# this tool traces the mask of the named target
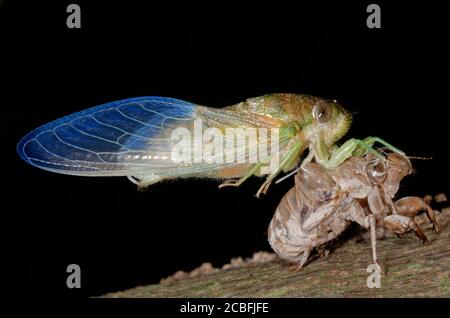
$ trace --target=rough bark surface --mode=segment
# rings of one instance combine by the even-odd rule
[[[367,280],[370,273],[366,272],[367,267],[371,262],[371,248],[369,242],[349,239],[336,248],[326,257],[314,259],[299,271],[290,271],[288,265],[278,259],[266,262],[254,262],[250,264],[212,271],[212,273],[183,278],[152,285],[142,286],[119,292],[107,294],[103,297],[450,297],[450,208],[445,208],[438,215],[438,220],[441,226],[441,233],[437,234],[432,231],[431,227],[422,222],[426,233],[432,243],[425,247],[412,233],[401,238],[393,237],[378,241],[378,256],[386,270],[386,274],[381,276],[381,288],[367,288]]]

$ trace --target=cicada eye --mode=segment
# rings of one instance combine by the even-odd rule
[[[387,170],[386,165],[384,160],[377,160],[374,162],[369,162],[367,167],[367,171],[368,177],[371,181],[377,184],[383,183],[386,178],[387,174]]]
[[[314,105],[313,110],[313,117],[320,123],[325,123],[329,121],[331,119],[332,115],[332,109],[328,103],[321,101]]]

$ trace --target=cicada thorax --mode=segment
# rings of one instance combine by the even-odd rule
[[[326,161],[335,143],[345,135],[349,129],[352,121],[351,114],[347,111],[335,101],[331,101],[316,97],[307,95],[289,94],[273,94],[249,99],[228,108],[242,112],[246,112],[271,118],[277,121],[284,134],[289,134],[289,139],[292,147],[285,147],[289,149],[297,148],[292,145],[297,145],[301,144],[300,151],[296,154],[298,159],[307,147],[311,152],[314,148],[315,155]],[[290,161],[287,165],[283,167],[284,172],[292,169],[297,165],[299,160],[295,160],[295,162]]]
[[[361,199],[366,198],[371,191],[374,185],[372,181],[368,178],[367,169],[367,160],[363,157],[351,157],[342,164],[330,172],[337,184],[338,184],[341,191],[347,193],[352,197],[356,199]]]
[[[324,100],[314,96],[294,94],[269,94],[258,97],[250,98],[243,102],[227,107],[227,109],[235,111],[242,111],[269,117],[278,122],[286,124],[286,123],[295,122],[301,127],[311,122],[312,118],[312,111],[314,106],[320,101],[324,101]]]
[[[248,99],[243,102],[221,109],[199,106],[196,110],[196,116],[202,123],[204,129],[218,129],[226,139],[226,143],[232,139],[244,136],[244,158],[236,159],[234,163],[227,160],[228,165],[222,165],[213,171],[209,171],[205,176],[221,178],[233,178],[245,175],[254,164],[270,161],[275,156],[279,156],[280,160],[290,153],[295,144],[301,137],[300,133],[303,120],[293,120],[303,108],[299,103],[300,95],[286,94],[274,94]],[[302,143],[298,150],[298,154],[283,170],[288,171],[297,165],[301,157],[301,153],[307,148],[307,143]],[[253,175],[263,175],[260,170],[256,170]],[[239,150],[236,143],[235,152],[239,154]],[[203,145],[204,149],[207,145],[207,141]],[[291,113],[295,109],[295,116]],[[226,149],[228,155],[231,150]]]
[[[294,94],[270,94],[262,96],[248,99],[245,101],[229,107],[227,109],[234,111],[246,113],[263,117],[266,122],[265,126],[270,127],[270,125],[279,129],[279,135],[282,142],[283,150],[280,154],[281,158],[288,155],[296,147],[296,155],[281,169],[285,172],[292,170],[298,165],[305,150],[309,148],[312,142],[317,142],[318,131],[323,131],[322,135],[330,142],[334,142],[342,136],[348,129],[344,131],[340,122],[342,115],[345,111],[337,104],[314,96]],[[322,105],[327,108],[330,119],[336,117],[336,124],[333,120],[328,123],[320,123],[314,119],[314,109]],[[334,132],[335,129],[339,129],[339,136]]]

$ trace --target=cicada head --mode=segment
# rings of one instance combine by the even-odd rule
[[[384,184],[385,191],[389,196],[393,197],[399,189],[400,183],[404,177],[412,173],[413,169],[410,160],[404,155],[396,153],[390,153],[387,157],[387,173],[386,180]]]
[[[412,166],[407,156],[397,153],[388,153],[386,157],[384,158],[375,157],[374,155],[369,153],[364,156],[365,168],[366,176],[371,184],[381,186],[384,188],[385,194],[392,198],[394,197],[398,190],[401,182],[404,177],[412,173]],[[351,160],[357,160],[353,157],[345,162],[341,167],[346,165]]]
[[[321,133],[326,143],[331,146],[337,141],[343,137],[348,131],[352,122],[352,117],[350,113],[346,110],[336,101],[329,101],[321,100],[314,105],[312,112],[313,118],[318,131]]]
[[[412,165],[410,161],[407,156],[397,153],[389,153],[387,157],[388,165],[390,169],[390,174],[391,174],[396,178],[400,179],[412,173],[413,171]]]
[[[352,122],[352,115],[335,100],[331,101],[318,98],[311,98],[308,105],[304,104],[303,106],[302,119],[304,120],[302,130],[306,139],[311,141],[317,139],[317,136],[321,136],[327,145],[331,146],[345,135],[348,131]]]
[[[372,184],[381,185],[384,187],[386,193],[389,197],[393,197],[399,189],[400,183],[404,177],[412,173],[412,165],[408,158],[404,155],[396,153],[390,153],[384,158],[380,158],[376,157],[372,154],[365,154],[364,159],[366,164],[365,169],[368,179]]]

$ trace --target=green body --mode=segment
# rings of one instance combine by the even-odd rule
[[[303,154],[308,149],[308,155],[303,159],[302,164],[314,160],[321,165],[329,169],[337,167],[348,158],[355,155],[362,155],[369,151],[381,156],[371,148],[376,140],[396,152],[402,152],[378,138],[369,137],[363,140],[351,139],[338,148],[335,144],[349,131],[352,120],[351,114],[335,101],[331,101],[307,95],[287,94],[271,94],[253,98],[237,104],[223,108],[214,108],[198,105],[192,119],[179,124],[191,132],[195,132],[194,121],[199,119],[202,123],[202,127],[216,129],[223,133],[229,128],[238,129],[245,134],[254,128],[277,129],[279,134],[276,143],[279,149],[276,167],[269,173],[263,172],[263,168],[267,167],[267,161],[274,158],[266,158],[260,161],[249,163],[210,163],[200,162],[176,165],[159,173],[136,177],[139,181],[135,182],[142,188],[164,179],[175,178],[201,177],[223,179],[227,180],[219,187],[228,186],[238,186],[248,178],[252,176],[268,175],[266,180],[259,190],[257,196],[266,192],[273,180],[282,172],[289,172],[299,165]],[[245,154],[255,153],[262,143],[258,138],[257,146],[246,145]],[[165,140],[170,139],[171,130],[167,130],[159,137]],[[203,141],[203,147],[207,147],[212,141]]]

